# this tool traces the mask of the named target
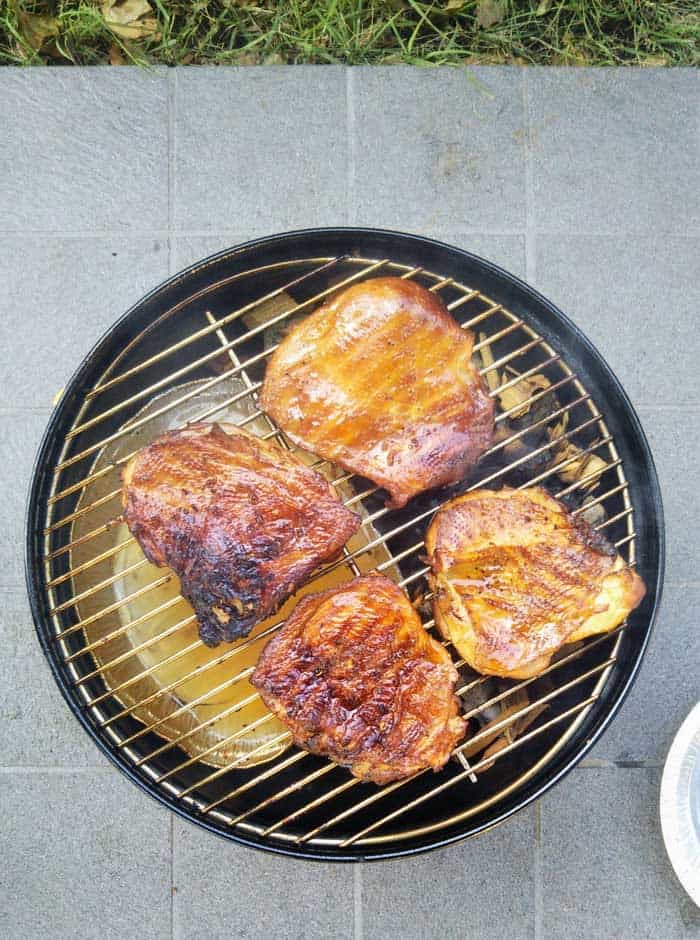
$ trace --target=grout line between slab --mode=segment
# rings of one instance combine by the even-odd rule
[[[35,237],[50,238],[89,238],[100,239],[134,237],[167,237],[169,233],[176,237],[213,237],[230,236],[236,229],[226,228],[171,230],[159,228],[145,229],[125,228],[120,229],[48,230],[37,229],[7,230],[0,229],[0,238],[22,239]],[[545,228],[533,225],[533,233],[539,235],[572,238],[621,239],[654,240],[654,231],[645,232],[639,229],[631,230],[598,231],[578,228],[574,231]],[[467,224],[463,226],[458,222],[446,223],[442,227],[452,235],[516,236],[526,234],[522,227],[505,227],[493,228],[486,226],[474,227]],[[696,240],[700,239],[700,234],[688,230],[681,232],[671,232],[661,233],[664,239],[683,239]],[[424,220],[403,220],[396,228],[400,229],[410,225],[421,227]]]
[[[176,187],[176,144],[175,135],[177,88],[177,73],[176,69],[169,69],[168,74],[168,157],[167,162],[168,172],[168,231],[167,235],[168,253],[168,270],[171,275],[175,273],[174,264],[174,251],[172,234],[174,225]]]
[[[353,934],[354,940],[363,940],[363,922],[362,899],[362,863],[356,863],[353,867],[354,876],[353,885],[353,902],[354,924]]]
[[[542,864],[541,817],[541,800],[537,800],[534,807],[534,934],[535,940],[542,940],[543,936],[543,887]]]
[[[170,930],[171,940],[175,939],[175,914],[174,910],[175,904],[174,865],[174,847],[175,833],[174,829],[175,819],[174,814],[170,812],[169,842],[170,852],[170,883],[169,887],[170,901]]]
[[[355,102],[354,73],[352,67],[346,67],[346,113],[347,157],[346,196],[346,224],[351,225],[356,211],[355,203],[356,199],[356,150],[357,146],[356,127]]]
[[[577,764],[576,769],[584,770],[617,768],[620,769],[639,769],[658,768],[664,766],[665,761],[661,759],[651,758],[646,758],[635,760],[615,760],[600,758],[585,758]]]
[[[700,402],[691,402],[685,403],[659,403],[649,404],[641,402],[637,402],[634,406],[636,410],[642,410],[650,412],[693,412],[700,409]]]
[[[646,230],[639,228],[628,230],[619,229],[609,230],[588,229],[579,227],[575,229],[549,227],[535,224],[534,228],[538,234],[552,236],[606,239],[636,239],[640,241],[644,240],[657,242],[659,238],[666,239],[682,239],[697,240],[700,236],[699,232],[691,230],[658,232],[652,229]]]
[[[36,237],[49,238],[93,238],[138,237],[152,237],[156,236],[163,237],[167,236],[169,230],[156,228],[143,230],[124,227],[120,229],[98,229],[94,230],[86,229],[47,230],[26,228],[20,231],[4,230],[0,229],[0,237],[14,238],[16,239]]]
[[[0,416],[27,413],[45,414],[48,417],[51,413],[53,409],[51,405],[34,405],[36,406],[16,404],[10,407],[0,407]]]
[[[665,767],[665,760],[661,759],[644,759],[642,760],[619,760],[613,761],[613,766],[619,769],[629,769],[633,770],[640,769],[657,769]]]
[[[525,151],[525,255],[526,279],[529,284],[534,284],[536,276],[536,227],[534,209],[533,174],[529,100],[529,89],[527,69],[520,69],[523,113],[523,118],[525,125],[524,145]]]
[[[26,765],[9,765],[7,766],[0,766],[0,774],[21,774],[28,773],[56,775],[61,774],[90,774],[95,773],[102,774],[113,773],[115,768],[111,766],[103,767],[97,766],[48,766]]]

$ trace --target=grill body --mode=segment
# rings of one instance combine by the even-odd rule
[[[95,346],[67,386],[51,417],[36,462],[28,505],[26,559],[27,584],[38,636],[55,678],[73,713],[103,752],[138,785],[175,812],[227,838],[283,854],[339,860],[377,859],[411,854],[463,839],[496,825],[544,793],[582,758],[612,719],[633,682],[648,641],[660,597],[663,572],[663,514],[658,483],[649,447],[633,408],[615,376],[585,336],[554,305],[512,275],[469,253],[420,237],[367,229],[323,229],[290,233],[249,243],[201,261],[158,287],[127,312]],[[263,333],[230,313],[254,306],[264,294],[285,288],[297,303],[293,315],[309,310],[340,281],[388,273],[417,278],[440,293],[461,323],[466,321],[495,357],[521,374],[544,371],[554,384],[562,411],[568,409],[576,444],[602,456],[608,467],[593,495],[607,508],[606,532],[644,578],[648,593],[625,627],[576,650],[541,680],[525,683],[529,699],[523,710],[540,705],[536,720],[491,762],[482,757],[452,762],[445,771],[382,789],[354,783],[347,773],[317,758],[286,749],[261,766],[210,766],[169,743],[125,705],[91,650],[87,620],[98,621],[102,613],[86,618],[80,598],[100,594],[99,565],[92,558],[79,566],[95,573],[95,584],[76,583],[75,543],[88,544],[99,525],[76,537],[76,521],[103,510],[119,515],[118,497],[100,507],[79,502],[106,446],[119,437],[126,421],[149,423],[139,412],[157,393],[180,388],[197,404],[202,386],[186,385],[187,381],[224,385],[229,373],[246,380],[251,403],[264,370]],[[368,481],[353,481],[354,503],[363,505],[387,554],[385,562],[411,593],[424,584],[419,542],[433,512],[446,497],[438,493],[419,497],[401,511],[388,514]],[[541,475],[556,495],[572,491],[546,471],[532,471],[502,462],[477,468],[471,485],[529,485]],[[519,693],[516,683],[501,683],[495,690],[464,669],[465,712],[472,718]]]

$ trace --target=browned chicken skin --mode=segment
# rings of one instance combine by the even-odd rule
[[[453,689],[459,676],[446,650],[426,632],[404,591],[383,575],[362,576],[343,586],[302,599],[287,622],[266,646],[251,680],[270,709],[291,729],[296,744],[348,767],[357,778],[382,784],[411,775],[425,768],[440,770],[465,732],[465,722],[458,714],[458,703]]]
[[[344,507],[327,481],[289,453],[232,425],[200,424],[163,434],[134,456],[123,471],[123,501],[125,521],[151,563],[169,567],[180,577],[182,594],[192,604],[198,616],[201,639],[210,646],[246,635],[257,622],[271,614],[321,563],[334,557],[359,525],[359,518]]]
[[[431,582],[434,592],[434,613],[438,627],[474,669],[484,674],[521,679],[536,675],[546,668],[555,652],[565,644],[614,629],[638,605],[646,592],[641,578],[627,567],[608,541],[541,488],[521,490],[503,489],[499,491],[477,490],[446,503],[435,516],[426,534],[426,546],[432,570]]]
[[[459,481],[492,441],[494,405],[471,357],[474,334],[459,327],[435,294],[410,280],[388,277],[371,279],[346,289],[291,330],[268,363],[260,404],[297,444],[388,489],[393,507],[400,507],[422,490]]]

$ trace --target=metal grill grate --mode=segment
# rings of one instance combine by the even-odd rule
[[[216,420],[236,408],[245,412],[238,423],[296,450],[256,405],[265,363],[276,346],[275,331],[343,286],[382,273],[414,278],[441,296],[459,323],[478,334],[474,349],[497,404],[497,429],[524,406],[500,407],[501,396],[534,375],[545,374],[551,386],[534,390],[525,403],[533,408],[556,397],[554,408],[495,442],[460,491],[505,483],[522,487],[543,483],[557,496],[575,499],[588,492],[585,509],[603,505],[606,516],[598,523],[631,565],[635,563],[635,529],[627,479],[612,436],[590,392],[552,346],[528,324],[481,291],[440,274],[390,260],[343,256],[298,258],[257,267],[211,283],[179,301],[142,332],[126,341],[94,387],[88,387],[53,472],[43,543],[47,597],[55,650],[92,725],[150,784],[208,822],[286,846],[364,847],[405,840],[443,830],[493,806],[526,783],[567,743],[601,693],[614,665],[624,627],[568,650],[539,677],[518,682],[498,681],[474,674],[451,651],[463,678],[459,692],[474,730],[439,776],[426,772],[382,788],[360,783],[340,767],[292,748],[284,729],[242,753],[240,745],[277,721],[269,712],[192,753],[192,743],[259,702],[255,690],[216,709],[209,701],[220,694],[236,695],[254,668],[242,658],[257,655],[265,639],[284,621],[279,617],[255,636],[218,650],[208,662],[191,665],[201,645],[199,639],[181,640],[195,625],[191,612],[138,640],[141,629],[178,609],[175,577],[163,569],[141,585],[137,580],[149,567],[129,533],[119,536],[119,469],[161,421],[186,411],[188,420]],[[330,478],[345,503],[362,513],[364,539],[319,573],[309,587],[335,571],[345,578],[374,568],[393,576],[413,597],[429,600],[421,534],[446,493],[419,497],[401,511],[386,510],[375,486],[316,459],[310,464]],[[566,416],[568,423],[559,436],[511,459],[506,456],[514,443]],[[601,457],[603,464],[567,485],[560,475],[583,454]],[[579,456],[554,456],[564,440],[576,443]],[[201,683],[204,693],[179,700],[183,686]],[[482,753],[500,732],[500,751]],[[168,640],[167,656],[148,657]],[[131,550],[130,562],[115,570],[115,562]],[[169,682],[148,685],[153,676],[168,674]],[[198,706],[214,708],[206,717]]]

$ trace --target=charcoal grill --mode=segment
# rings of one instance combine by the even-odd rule
[[[377,230],[337,228],[296,232],[251,242],[201,261],[159,286],[123,316],[95,346],[59,398],[40,448],[31,487],[27,526],[27,583],[38,635],[58,685],[78,720],[106,755],[137,784],[181,816],[235,841],[291,856],[353,860],[401,856],[460,840],[494,826],[541,795],[581,759],[611,720],[636,676],[660,599],[663,565],[663,523],[659,488],[650,451],[636,415],[616,378],[588,340],[556,307],[518,279],[474,255],[425,238]],[[340,767],[289,746],[289,738],[251,694],[231,699],[250,674],[255,655],[284,618],[278,615],[257,637],[218,648],[209,660],[192,666],[199,651],[191,613],[181,609],[175,576],[164,570],[152,572],[128,533],[119,529],[119,466],[167,420],[220,419],[236,407],[242,424],[289,447],[281,432],[257,408],[257,392],[280,329],[341,287],[369,277],[389,274],[415,279],[442,297],[455,319],[478,334],[475,351],[496,398],[533,375],[545,375],[556,393],[556,409],[538,419],[543,426],[568,415],[564,436],[584,454],[601,457],[594,470],[565,485],[561,473],[574,459],[548,440],[525,455],[506,460],[510,445],[531,433],[521,428],[493,445],[458,491],[483,486],[542,484],[583,512],[599,505],[605,513],[597,525],[644,578],[648,591],[643,603],[617,631],[567,650],[537,679],[496,682],[471,672],[447,643],[462,676],[459,691],[473,732],[444,770],[382,787],[361,783]],[[372,484],[315,459],[347,503],[362,513],[364,539],[330,567],[344,577],[377,568],[397,579],[417,601],[429,599],[421,541],[429,519],[449,493],[424,494],[399,511],[389,511]],[[225,723],[252,706],[259,709],[256,719],[231,729]],[[497,408],[499,426],[518,409]],[[483,751],[500,731],[500,751]],[[550,400],[541,388],[525,404]],[[176,608],[180,614],[161,628],[161,617]],[[435,625],[422,605],[425,627]]]

